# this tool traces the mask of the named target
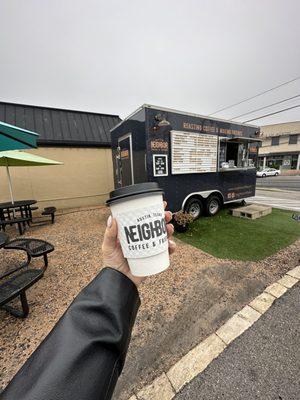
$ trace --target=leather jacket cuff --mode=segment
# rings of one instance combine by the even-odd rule
[[[136,308],[136,313],[141,303],[137,287],[133,281],[124,274],[116,269],[109,267],[104,267],[100,272],[93,280],[84,290],[85,290],[91,286],[97,286],[99,281],[101,288],[101,295],[110,298],[113,303],[117,303],[121,306],[125,304],[128,306],[128,310]],[[115,296],[117,292],[119,295]]]
[[[103,291],[103,284],[105,281],[109,281],[113,282],[114,287],[113,291],[119,291],[119,293],[126,293],[130,294],[128,299],[123,298],[124,301],[129,301],[132,306],[133,304],[139,308],[141,302],[140,301],[139,293],[136,284],[129,278],[124,274],[118,270],[110,267],[104,267],[100,272],[96,278],[91,282],[91,284],[99,279],[104,282],[100,283]],[[110,292],[114,300],[115,302],[115,294]],[[120,295],[120,301],[122,298]]]

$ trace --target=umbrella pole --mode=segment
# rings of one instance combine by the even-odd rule
[[[12,188],[12,185],[10,173],[8,165],[6,165],[7,177],[8,177],[9,187],[10,195],[12,204],[14,205],[14,200]],[[15,219],[15,211],[13,207],[13,215]]]

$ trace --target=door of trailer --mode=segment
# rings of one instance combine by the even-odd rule
[[[118,184],[122,187],[134,184],[133,169],[132,146],[132,138],[131,134],[126,134],[118,139],[118,153],[117,158],[118,157],[117,163],[118,173]]]

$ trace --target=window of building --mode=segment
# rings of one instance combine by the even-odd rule
[[[271,144],[272,146],[279,145],[279,136],[274,136],[276,137],[272,137],[271,140]]]
[[[298,140],[298,135],[296,134],[294,135],[289,135],[289,144],[297,144]]]
[[[266,161],[266,167],[268,167],[278,169],[282,166],[283,162],[283,155],[279,155],[277,156],[273,155],[271,156],[267,156]]]
[[[292,155],[291,165],[291,169],[296,169],[297,167],[298,158],[298,154],[293,154],[295,155]]]
[[[269,156],[266,157],[266,167],[278,169],[281,169],[281,167],[285,167],[287,169],[296,169],[297,165],[298,158],[298,154],[285,154],[280,155],[276,155],[278,156],[273,155]]]

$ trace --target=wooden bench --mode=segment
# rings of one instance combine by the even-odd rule
[[[3,231],[5,231],[7,225],[11,225],[15,224],[19,226],[18,227],[20,235],[21,235],[24,233],[26,225],[25,224],[30,221],[30,218],[28,217],[22,217],[20,218],[15,218],[3,220],[0,220],[0,226],[1,226]]]

